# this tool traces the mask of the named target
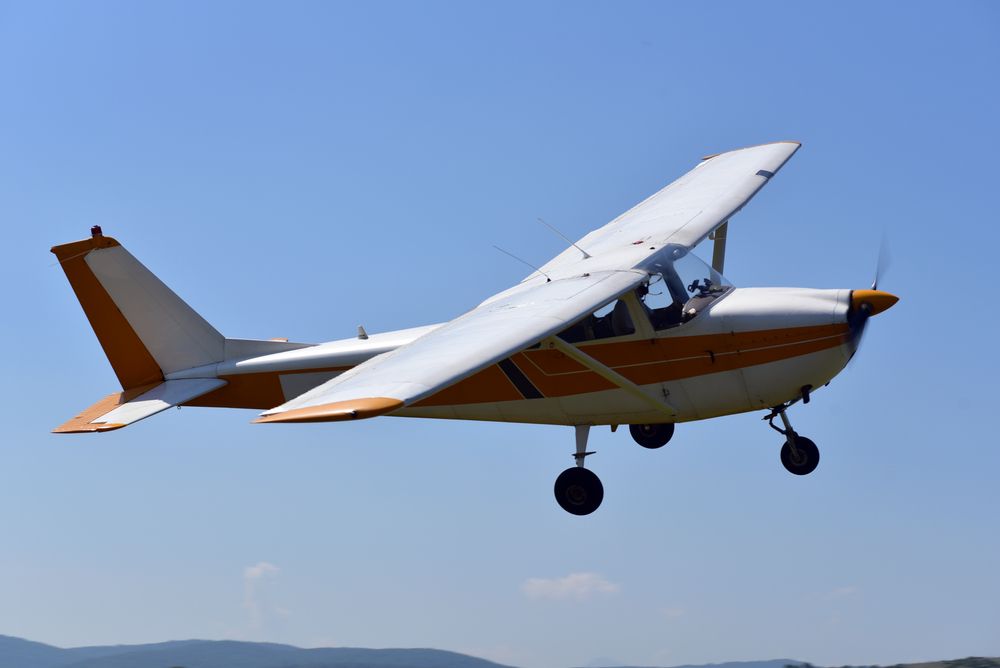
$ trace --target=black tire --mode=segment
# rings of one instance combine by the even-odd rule
[[[781,450],[781,461],[786,470],[795,475],[803,476],[811,473],[817,468],[820,458],[820,454],[818,448],[812,440],[798,435],[795,440],[798,457],[793,457],[792,450],[786,441]]]
[[[577,467],[572,467],[562,472],[558,477],[554,486],[554,493],[557,501],[561,508],[572,514],[581,516],[591,514],[601,505],[604,494],[603,486],[598,476],[588,469]]]
[[[649,449],[654,449],[659,448],[667,444],[671,439],[674,433],[675,425],[672,423],[664,423],[660,424],[644,424],[630,425],[629,430],[632,437],[640,446]]]

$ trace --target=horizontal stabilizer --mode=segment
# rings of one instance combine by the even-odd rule
[[[226,381],[219,379],[181,379],[168,381],[110,395],[91,406],[69,421],[52,431],[55,433],[82,433],[107,431],[120,428],[155,414],[173,406],[179,405],[226,385]]]

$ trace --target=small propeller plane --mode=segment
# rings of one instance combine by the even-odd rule
[[[263,409],[255,423],[344,422],[383,415],[564,425],[575,427],[575,465],[558,475],[554,490],[558,504],[571,514],[586,515],[598,509],[605,493],[600,479],[584,466],[590,427],[627,425],[634,440],[644,448],[660,448],[672,438],[677,423],[765,409],[769,425],[782,435],[781,462],[792,475],[809,475],[820,461],[816,444],[793,430],[785,411],[837,376],[857,350],[869,318],[893,306],[898,297],[876,289],[736,288],[722,276],[728,223],[800,148],[798,142],[776,142],[708,156],[683,176],[601,228],[591,232],[511,288],[447,323],[369,335],[359,326],[358,337],[318,344],[226,338],[99,227],[85,240],[52,247],[123,388],[54,430],[58,434],[117,430],[175,405]],[[690,251],[706,238],[714,241],[711,267]]]

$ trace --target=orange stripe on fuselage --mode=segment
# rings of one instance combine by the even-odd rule
[[[267,372],[219,376],[228,384],[182,405],[189,406],[266,409],[277,407],[286,402],[281,383],[280,377],[300,373],[335,372],[345,371],[352,367],[322,367],[290,372]]]
[[[520,400],[525,398],[516,388],[503,372],[498,365],[493,365],[469,377],[440,391],[428,398],[413,405],[428,406],[457,405],[471,403],[496,402]]]
[[[610,342],[589,342],[580,346],[586,353],[637,384],[644,385],[732,370],[787,359],[838,346],[846,340],[848,329],[846,324],[777,329],[737,333]],[[532,349],[515,354],[511,358],[534,386],[546,397],[557,397],[613,389],[611,383],[556,350]],[[293,374],[346,370],[350,367],[320,367],[287,372],[269,372],[222,376],[227,385],[183,405],[267,409],[286,402],[279,377]],[[524,400],[523,396],[497,365],[493,365],[413,405],[417,407],[456,405]]]
[[[731,370],[778,361],[835,347],[845,342],[849,330],[846,324],[792,328],[684,337],[671,337],[648,340],[584,344],[580,347],[588,354],[640,386]],[[558,351],[546,349],[534,349],[515,354],[512,358],[528,379],[545,397],[558,397],[614,389],[613,384]],[[414,406],[433,406],[478,403],[501,400],[480,395],[485,384],[483,376],[486,370],[426,399]],[[514,389],[514,399],[522,398]]]

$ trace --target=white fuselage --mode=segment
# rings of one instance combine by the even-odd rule
[[[395,412],[400,416],[560,424],[604,424],[680,422],[769,408],[800,396],[803,387],[817,388],[826,384],[844,367],[854,351],[855,341],[847,322],[851,291],[790,288],[734,288],[685,324],[655,332],[636,301],[629,305],[637,329],[633,334],[580,343],[579,348],[668,404],[674,411],[672,418],[597,377],[559,352],[542,346],[526,350],[509,358],[521,373],[502,375],[495,365],[426,400]],[[259,356],[247,356],[170,374],[167,379],[219,377],[238,387],[242,401],[224,398],[214,403],[210,395],[195,404],[258,407],[274,406],[276,388],[280,388],[281,400],[291,399],[380,354],[394,350],[441,326],[432,325],[313,345],[287,344],[290,350]],[[259,404],[253,400],[256,387],[262,394]]]

